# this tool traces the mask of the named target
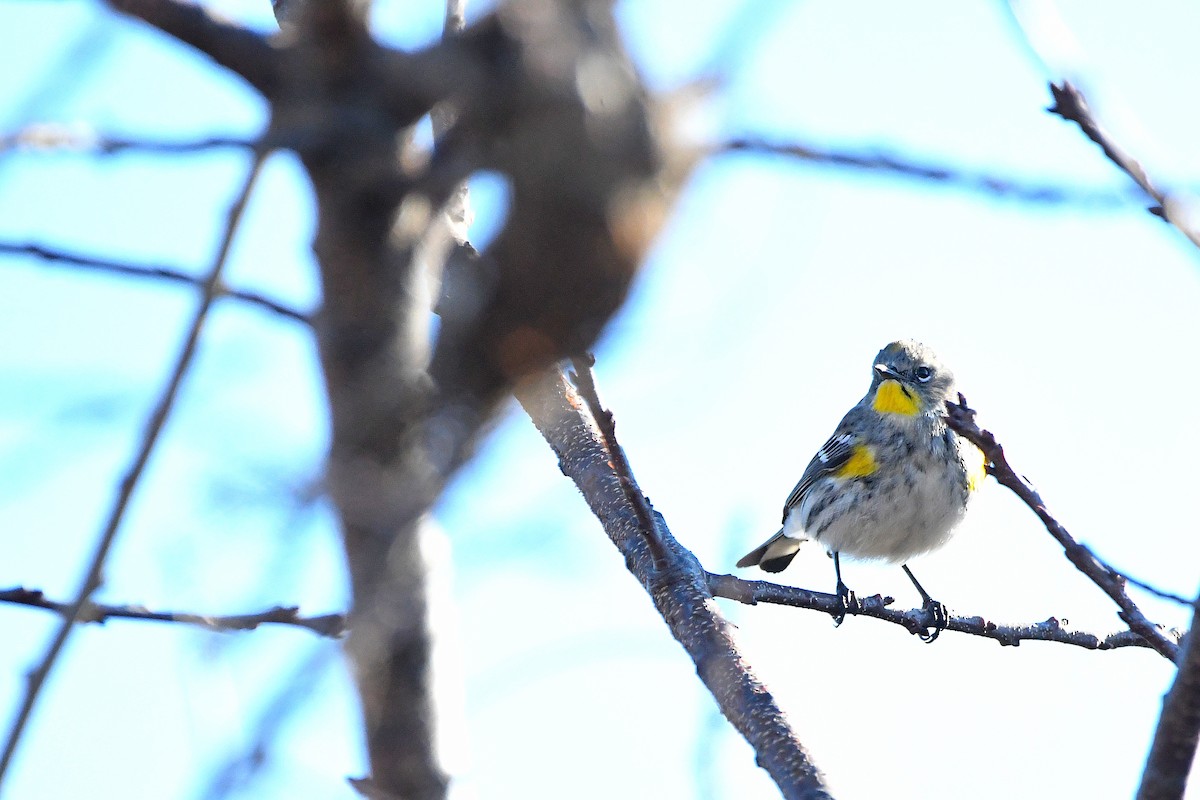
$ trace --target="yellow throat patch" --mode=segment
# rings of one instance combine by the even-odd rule
[[[895,380],[884,380],[877,390],[873,405],[874,410],[880,413],[891,413],[909,416],[919,414],[919,403],[916,393],[907,389],[899,382]]]

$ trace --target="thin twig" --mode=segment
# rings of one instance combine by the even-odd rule
[[[762,602],[816,610],[835,616],[844,613],[869,617],[899,625],[915,635],[924,635],[935,623],[933,611],[923,608],[904,610],[890,608],[893,598],[877,595],[860,599],[861,608],[846,609],[835,595],[763,581],[745,580],[732,575],[708,573],[708,584],[714,595],[750,605]],[[1022,624],[1000,624],[978,616],[951,616],[944,630],[992,639],[1003,645],[1017,646],[1023,641],[1043,641],[1072,645],[1093,650],[1108,650],[1127,647],[1152,647],[1143,637],[1129,630],[1105,634],[1099,634],[1067,628],[1062,621],[1053,617],[1041,622]],[[1177,637],[1176,631],[1169,634]]]
[[[132,152],[159,155],[181,155],[207,152],[218,149],[251,149],[258,146],[260,140],[226,136],[215,136],[183,141],[158,141],[103,135],[86,126],[56,123],[37,123],[8,134],[0,135],[0,153],[19,149],[40,152],[63,152],[102,155],[114,155]]]
[[[1076,123],[1087,137],[1101,147],[1106,157],[1124,172],[1158,205],[1149,210],[1168,222],[1186,236],[1195,246],[1200,247],[1200,232],[1186,223],[1177,202],[1156,186],[1140,162],[1118,144],[1107,130],[1103,128],[1093,114],[1082,92],[1068,81],[1058,84],[1050,83],[1050,89],[1055,103],[1046,110],[1069,121]]]
[[[152,611],[142,606],[127,604],[106,604],[89,601],[84,604],[76,618],[76,623],[95,623],[102,624],[111,619],[166,622],[192,625],[215,631],[249,631],[265,624],[276,624],[303,628],[324,637],[337,638],[347,631],[346,614],[337,613],[314,616],[302,616],[296,606],[277,606],[258,612],[236,615],[205,615],[187,612]],[[41,590],[16,587],[0,590],[0,602],[50,611],[63,615],[70,613],[73,604],[49,599]]]
[[[1163,709],[1159,719],[1136,800],[1181,800],[1200,739],[1200,637],[1191,635],[1187,639],[1174,681],[1163,702]],[[1191,631],[1200,630],[1200,599],[1198,599],[1192,621]]]
[[[976,445],[983,452],[988,473],[994,476],[1000,484],[1010,489],[1039,517],[1048,531],[1064,549],[1066,557],[1115,602],[1120,609],[1119,616],[1156,651],[1174,663],[1179,653],[1179,643],[1167,637],[1161,627],[1149,621],[1126,592],[1126,577],[1100,559],[1087,547],[1077,542],[1047,509],[1043,500],[1029,482],[1018,474],[1007,462],[1003,449],[991,432],[979,428],[975,422],[975,411],[968,407],[964,396],[959,394],[959,403],[947,402],[947,423],[951,429]]]
[[[584,400],[601,436],[614,471],[630,505],[638,516],[643,534],[647,541],[656,569],[663,570],[668,562],[665,550],[647,500],[638,487],[627,458],[616,437],[614,416],[601,404],[591,370],[594,363],[594,356],[571,358],[573,370],[569,376],[580,397]]]
[[[1007,198],[1027,203],[1051,205],[1078,205],[1116,208],[1128,205],[1131,199],[1113,192],[1061,185],[1024,183],[997,175],[971,171],[954,166],[922,163],[907,156],[897,156],[878,151],[854,151],[832,150],[794,142],[771,142],[761,138],[747,137],[727,141],[714,150],[719,153],[746,153],[784,157],[835,167],[885,173],[925,182],[940,183],[993,196]]]
[[[93,256],[70,252],[33,243],[17,243],[0,241],[0,255],[10,255],[34,257],[53,265],[68,266],[119,275],[158,280],[201,288],[205,286],[205,279],[188,273],[178,268],[132,264]],[[256,292],[229,288],[218,280],[213,290],[215,299],[228,298],[253,305],[280,316],[311,325],[311,316],[307,313],[288,306]]]
[[[1107,158],[1130,177],[1143,193],[1157,203],[1148,210],[1173,225],[1195,245],[1200,247],[1200,233],[1185,222],[1185,215],[1177,202],[1158,189],[1140,162],[1118,144],[1109,131],[1103,128],[1092,112],[1081,90],[1065,78],[1067,71],[1072,70],[1070,53],[1052,45],[1063,42],[1060,30],[1062,19],[1052,4],[1016,4],[1009,0],[1000,4],[1005,9],[1019,40],[1043,73],[1062,82],[1051,82],[1049,86],[1053,102],[1048,111],[1076,124],[1089,139],[1100,146]]]
[[[1134,577],[1125,571],[1113,569],[1119,574],[1129,583],[1161,599],[1169,601],[1181,605],[1195,608],[1198,601],[1190,600],[1178,594],[1160,588],[1154,585]]]
[[[221,243],[204,281],[199,301],[171,375],[158,400],[132,461],[120,482],[117,494],[76,595],[62,618],[61,624],[37,667],[31,672],[21,705],[6,739],[0,765],[1,785],[43,686],[91,595],[101,584],[104,565],[135,489],[144,471],[194,357],[200,336],[217,293],[220,275],[227,261],[234,235],[268,152],[264,148],[255,153],[251,167],[228,212]]]

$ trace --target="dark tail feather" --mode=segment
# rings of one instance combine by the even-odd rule
[[[797,549],[785,555],[772,558],[766,558],[759,563],[760,568],[765,571],[771,573],[778,573],[785,569],[792,561],[798,553],[798,547]]]
[[[736,566],[740,568],[758,566],[766,572],[775,573],[780,572],[788,566],[797,554],[802,540],[787,537],[780,531],[764,543],[737,561]]]
[[[744,556],[735,563],[738,568],[746,568],[759,565],[764,557],[769,546],[770,542],[766,542]]]

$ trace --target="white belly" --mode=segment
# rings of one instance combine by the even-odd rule
[[[800,505],[792,510],[784,524],[785,535],[818,541],[829,551],[864,559],[876,559],[901,564],[916,556],[939,548],[947,542],[965,513],[966,493],[962,478],[955,473],[962,465],[929,462],[925,471],[914,470],[905,474],[898,474],[891,481],[861,482],[855,487],[860,496],[847,490],[845,481],[829,479],[813,487]]]

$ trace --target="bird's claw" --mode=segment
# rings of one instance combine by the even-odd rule
[[[941,602],[927,598],[922,607],[927,612],[933,616],[933,625],[923,633],[918,633],[919,638],[927,644],[934,642],[948,625],[949,617],[946,606]]]
[[[844,583],[839,582],[837,586],[838,610],[833,616],[833,621],[836,628],[841,625],[847,613],[851,612],[856,613],[862,610],[862,605],[855,593],[848,588]]]

